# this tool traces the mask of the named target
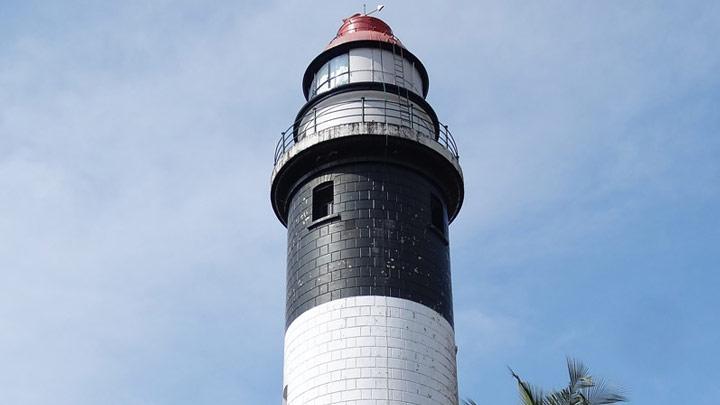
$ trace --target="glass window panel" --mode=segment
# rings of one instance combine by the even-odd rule
[[[317,75],[316,74],[313,78],[313,79],[310,86],[310,95],[311,97],[315,95],[317,92],[317,87],[316,89],[317,81],[316,83],[317,77]]]
[[[330,89],[340,85],[348,83],[348,70],[349,54],[344,54],[336,57],[332,59],[329,63],[330,85]]]
[[[333,79],[332,80],[331,87],[334,87],[349,83],[348,82],[348,74],[346,73],[338,76]]]
[[[354,83],[359,82],[367,82],[372,81],[372,72],[368,71],[358,71],[354,70],[350,72],[350,82]]]
[[[348,72],[348,54],[344,54],[338,56],[334,58],[330,61],[330,71],[331,77],[335,77],[341,74]]]
[[[395,69],[394,68],[394,58],[395,58],[392,52],[386,50],[382,50],[382,70],[386,72],[393,73],[394,73]]]
[[[317,86],[318,90],[323,89],[327,89],[328,87],[328,81],[329,63],[327,63],[321,67],[316,77],[317,77]]]
[[[349,61],[350,73],[349,82],[353,83],[365,81],[372,81],[372,48],[359,48],[349,50]]]
[[[373,81],[382,81],[382,51],[379,49],[372,49],[372,61]]]

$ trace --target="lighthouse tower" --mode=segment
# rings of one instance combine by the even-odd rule
[[[312,60],[304,74],[302,86],[307,102],[299,111],[293,124],[283,133],[275,151],[271,199],[276,216],[288,229],[286,319],[283,403],[290,405],[359,404],[457,405],[456,348],[454,339],[448,225],[457,215],[463,200],[463,180],[455,142],[426,99],[429,84],[428,73],[419,59],[402,44],[384,21],[367,15],[356,14],[344,20],[335,38]]]

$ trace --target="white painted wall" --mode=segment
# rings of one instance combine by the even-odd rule
[[[422,135],[435,139],[434,125],[429,115],[423,110],[421,106],[397,94],[371,90],[358,90],[350,92],[338,94],[320,102],[302,117],[299,127],[300,138],[307,134],[313,134],[335,126],[353,123],[366,122],[382,122],[412,128]],[[364,106],[364,117],[362,97],[366,99]],[[317,116],[317,125],[314,121]]]
[[[408,300],[389,297],[362,296],[335,300],[310,309],[297,318],[286,331],[285,346],[284,383],[287,387],[287,405],[391,405],[457,405],[456,352],[453,327],[439,314],[426,306]]]

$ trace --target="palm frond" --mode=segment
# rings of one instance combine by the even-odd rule
[[[544,405],[570,405],[570,394],[567,388],[558,391],[552,392],[546,395],[543,402]]]
[[[546,395],[543,403],[547,405],[568,405],[572,403],[571,398],[572,400],[572,395],[569,388],[564,388],[558,391],[554,391]]]
[[[570,357],[566,358],[570,381],[569,388],[571,393],[575,393],[580,389],[592,387],[594,384],[589,373],[589,368],[580,361]]]
[[[477,405],[477,404],[474,400],[470,399],[465,399],[467,400],[463,400],[463,405]]]
[[[544,394],[542,390],[529,384],[518,376],[511,367],[507,367],[517,382],[520,395],[521,405],[609,405],[629,401],[624,393],[609,387],[603,379],[595,379],[590,375],[589,368],[580,361],[567,357],[567,364],[570,381],[568,385],[564,388]],[[477,405],[476,403],[467,399],[462,405]]]
[[[614,404],[620,402],[627,402],[628,398],[616,389],[611,389],[603,379],[597,379],[592,387],[583,390],[589,404],[594,405],[599,405]]]
[[[531,385],[524,381],[509,367],[508,368],[512,375],[518,383],[518,388],[520,393],[522,405],[543,405],[544,401],[544,395],[542,391],[538,388]]]

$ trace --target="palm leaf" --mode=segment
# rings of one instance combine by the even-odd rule
[[[542,390],[529,384],[521,379],[512,369],[508,367],[512,375],[518,383],[518,388],[520,393],[522,405],[543,405],[544,401],[544,396]]]
[[[542,390],[521,379],[512,368],[507,367],[517,382],[521,401],[521,405],[609,405],[628,401],[627,397],[622,392],[609,388],[605,381],[601,379],[594,379],[589,373],[589,368],[579,361],[568,357],[567,364],[570,382],[567,387],[544,395]],[[463,405],[478,405],[473,399],[463,400]]]
[[[594,385],[584,390],[585,395],[589,404],[594,405],[599,405],[614,404],[620,402],[627,402],[627,397],[616,390],[611,389],[603,379],[597,379]]]
[[[570,400],[571,396],[569,390],[566,388],[559,391],[551,392],[545,396],[543,404],[548,405],[567,405],[571,403]]]
[[[589,368],[579,361],[570,357],[566,358],[570,381],[569,388],[572,395],[581,389],[592,387],[594,384],[589,373]]]

